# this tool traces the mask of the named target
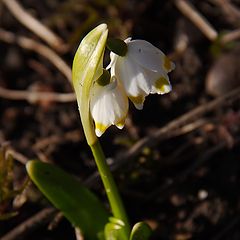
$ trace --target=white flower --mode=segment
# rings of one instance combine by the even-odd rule
[[[115,77],[113,77],[110,83],[104,86],[100,86],[96,81],[92,89],[92,94],[90,102],[90,110],[95,123],[95,132],[98,137],[100,137],[110,125],[116,125],[119,129],[123,128],[128,111],[128,99],[126,94],[121,85],[117,82]]]
[[[119,56],[112,52],[110,53],[111,62],[107,68],[111,68],[111,75],[116,77],[119,82],[123,85],[128,97],[134,104],[137,109],[142,109],[144,101],[146,96],[154,93],[163,94],[167,93],[171,91],[171,87],[167,73],[174,69],[174,64],[165,56],[163,52],[148,42],[143,40],[133,40],[133,41],[129,38],[125,40],[127,47],[127,54],[124,56]]]
[[[96,81],[94,83],[91,91],[90,104],[90,109],[92,117],[95,123],[95,132],[98,137],[101,136],[110,125],[115,125],[119,128],[123,128],[128,110],[128,98],[131,100],[137,109],[142,109],[145,98],[147,95],[156,93],[160,94],[164,94],[171,91],[171,87],[167,73],[174,69],[174,64],[165,56],[163,52],[158,49],[148,42],[141,40],[135,40],[128,39],[124,41],[127,43],[127,52],[125,56],[120,56],[112,52],[110,54],[111,61],[107,69],[111,68],[111,80],[109,84],[102,86]]]

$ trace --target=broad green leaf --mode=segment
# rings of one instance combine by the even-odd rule
[[[145,223],[143,222],[138,222],[140,223],[136,223],[133,228],[130,236],[130,240],[148,240],[152,232],[151,228]]]
[[[57,209],[61,210],[66,218],[76,227],[80,228],[85,238],[91,240],[98,239],[97,235],[104,231],[104,227],[108,220],[108,214],[104,208],[102,204],[93,193],[83,186],[73,177],[59,168],[51,164],[45,163],[38,161],[31,161],[27,163],[27,171],[29,175],[32,180],[40,190],[49,200]]]

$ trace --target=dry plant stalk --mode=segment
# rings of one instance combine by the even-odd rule
[[[11,44],[17,43],[20,47],[33,51],[44,57],[50,61],[69,81],[71,84],[71,69],[62,59],[58,54],[51,49],[45,45],[38,42],[30,38],[22,36],[17,36],[13,33],[5,30],[4,29],[0,29],[0,40],[5,42]]]
[[[175,0],[175,4],[176,6],[182,14],[186,16],[209,40],[214,41],[216,40],[219,35],[217,31],[215,29],[207,20],[204,16],[202,16],[192,4],[186,0]],[[224,45],[232,41],[236,40],[240,38],[240,29],[236,29],[224,34],[220,40],[220,42]],[[222,1],[220,0],[221,4],[225,4],[228,3],[224,0]]]
[[[29,102],[30,103],[35,103],[39,101],[50,101],[61,102],[65,103],[68,102],[72,102],[76,100],[75,94],[73,93],[57,93],[51,92],[31,91],[15,90],[11,90],[0,87],[0,97],[3,98],[11,100],[25,100]]]
[[[117,169],[140,153],[144,147],[152,147],[157,145],[161,141],[168,138],[169,136],[173,136],[172,132],[184,127],[194,121],[194,119],[199,119],[199,117],[224,105],[228,105],[233,102],[240,98],[240,87],[228,93],[211,101],[193,109],[168,123],[168,124],[145,137],[136,142],[127,152],[116,157],[115,164],[111,166],[111,170],[113,171]],[[92,186],[98,176],[97,172],[93,173],[85,182],[86,186]]]
[[[214,28],[207,20],[207,19],[198,12],[197,9],[186,0],[175,0],[175,4],[176,6],[182,13],[184,15],[192,21],[199,29],[209,40],[213,41],[217,38],[218,34],[216,30]]]
[[[1,238],[1,240],[13,240],[23,238],[28,234],[32,232],[40,226],[41,226],[49,222],[54,215],[57,211],[56,209],[52,208],[44,208],[44,209],[40,211],[25,221],[21,223],[8,233]]]
[[[4,0],[1,2],[3,2],[10,12],[14,15],[16,19],[31,31],[41,38],[43,40],[46,42],[53,48],[59,52],[64,52],[67,50],[67,46],[68,45],[64,44],[63,40],[44,25],[38,20],[31,15],[15,0]]]

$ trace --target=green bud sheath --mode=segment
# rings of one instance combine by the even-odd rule
[[[101,24],[88,33],[82,41],[79,46],[76,53],[73,61],[72,72],[72,79],[74,88],[77,98],[78,105],[82,123],[84,131],[87,141],[90,146],[96,142],[97,138],[94,131],[94,127],[92,118],[90,112],[90,93],[94,80],[98,79],[102,75],[103,61],[103,57],[108,33],[107,24]]]

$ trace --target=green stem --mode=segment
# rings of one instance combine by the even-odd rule
[[[97,165],[99,172],[105,188],[107,196],[109,200],[110,204],[114,217],[123,221],[125,225],[124,230],[124,234],[125,232],[126,239],[128,239],[130,235],[130,227],[125,209],[124,207],[115,182],[106,161],[106,159],[101,146],[98,140],[94,143],[94,144],[90,146]]]

